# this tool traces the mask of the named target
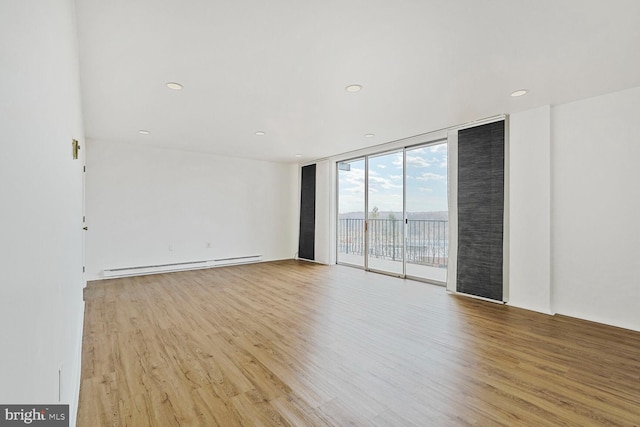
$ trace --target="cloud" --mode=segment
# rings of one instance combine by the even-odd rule
[[[422,168],[426,168],[431,166],[431,161],[419,156],[406,155],[406,160],[407,166],[417,167]]]
[[[402,188],[402,185],[393,184],[390,179],[384,178],[379,176],[371,175],[370,174],[369,179],[370,186],[369,184],[370,189],[377,187],[384,189],[398,188]]]
[[[415,179],[426,181],[441,181],[446,179],[446,175],[440,175],[433,173],[427,172],[415,178]]]
[[[447,183],[447,151],[439,147],[432,155],[432,145],[419,149],[407,151],[407,183],[407,198],[415,197],[417,201],[411,202],[413,207],[427,211],[433,209],[433,202],[438,206],[446,202],[446,197],[442,200],[441,194]],[[369,170],[369,189],[370,203],[379,207],[381,211],[397,210],[401,203],[403,178],[402,171],[402,153],[395,153],[383,159],[372,159]],[[339,212],[354,212],[363,210],[366,177],[362,161],[356,165],[352,164],[350,171],[339,171]]]
[[[364,185],[360,186],[356,186],[347,188],[343,188],[340,190],[344,192],[355,193],[364,193]]]
[[[392,164],[398,168],[402,168],[403,166],[403,157],[402,153],[397,153],[392,162]]]
[[[351,193],[364,193],[364,169],[352,168],[351,171],[347,172],[340,173],[339,182],[340,180],[340,191]]]
[[[444,143],[440,144],[434,145],[430,147],[430,151],[433,153],[446,153],[448,148],[446,143]]]

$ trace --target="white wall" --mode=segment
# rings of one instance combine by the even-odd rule
[[[559,106],[553,108],[551,125],[552,133],[552,308],[559,313],[636,330],[640,329],[640,88],[628,90]]]
[[[320,263],[327,264],[335,263],[335,189],[335,163],[328,160],[324,160],[316,163],[316,215],[315,238],[315,261]]]
[[[82,288],[82,159],[71,160],[71,140],[76,138],[84,146],[80,101],[76,31],[73,1],[69,0],[5,0],[0,3],[0,199],[0,329],[0,403],[59,403],[58,371],[62,365],[61,402],[71,404],[71,425],[75,425],[75,416],[78,394],[83,311]]]
[[[551,165],[551,130],[550,126],[551,114],[550,105],[539,108],[511,115],[509,119],[509,162],[510,229],[509,244],[510,267],[509,280],[509,304],[514,306],[551,314]]]
[[[89,140],[87,156],[87,267],[88,279],[100,278],[104,269],[164,264],[233,257],[261,255],[267,260],[293,258],[297,248],[297,165],[250,160],[100,141]]]

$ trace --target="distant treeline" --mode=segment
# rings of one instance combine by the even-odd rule
[[[407,215],[408,219],[413,220],[448,220],[448,211],[437,211],[435,212],[408,212]],[[402,212],[386,211],[379,211],[372,214],[370,212],[370,218],[389,219],[402,219]],[[339,213],[339,219],[364,219],[364,212],[360,211],[360,212]]]

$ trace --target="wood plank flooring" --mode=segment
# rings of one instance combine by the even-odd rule
[[[294,261],[275,262],[93,282],[85,290],[86,307],[78,426],[519,426],[640,426],[640,333],[559,316],[553,317],[505,306],[446,294],[443,288],[340,266],[326,266]]]

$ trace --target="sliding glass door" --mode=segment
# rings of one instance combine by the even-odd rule
[[[406,275],[438,282],[446,282],[448,251],[448,208],[447,185],[447,143],[443,143],[406,149],[406,224],[407,228],[406,237]]]
[[[338,263],[348,264],[365,268],[365,158],[360,158],[353,160],[338,163],[337,177],[338,187],[338,208],[337,259]]]
[[[397,275],[403,275],[404,249],[403,192],[403,153],[401,151],[368,157],[367,181],[368,197],[367,237],[368,249],[367,253],[369,269]]]
[[[337,244],[337,262],[371,270],[404,277],[411,277],[439,283],[446,283],[446,273],[448,250],[447,142],[440,142],[411,147],[363,157],[338,163],[337,172],[338,205]]]

